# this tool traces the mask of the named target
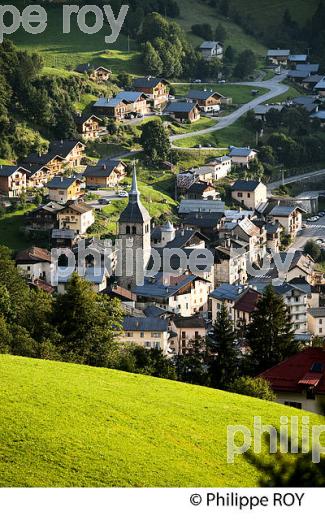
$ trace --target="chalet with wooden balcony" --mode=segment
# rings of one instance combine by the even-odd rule
[[[4,166],[0,165],[0,192],[10,198],[14,197],[18,197],[26,190],[27,186],[27,178],[28,170],[20,166]]]
[[[134,89],[148,95],[150,101],[152,102],[153,108],[158,108],[164,106],[168,102],[170,89],[169,84],[165,79],[148,76],[149,77],[138,78],[134,79],[133,84]]]
[[[97,139],[99,135],[101,126],[100,127],[102,120],[95,115],[87,115],[79,115],[75,117],[75,120],[78,132],[82,139],[86,141]]]

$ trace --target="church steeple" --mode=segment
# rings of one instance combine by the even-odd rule
[[[118,224],[118,237],[121,242],[121,257],[122,271],[118,277],[120,286],[131,289],[137,285],[137,280],[143,276],[151,255],[151,219],[148,212],[141,202],[137,182],[136,167],[134,163],[133,169],[131,189],[129,193],[129,199],[126,207],[120,216]],[[132,269],[130,274],[130,265]]]
[[[129,201],[132,202],[139,202],[140,195],[138,189],[137,185],[137,181],[136,166],[134,161],[133,168],[132,181],[131,190],[129,194]]]

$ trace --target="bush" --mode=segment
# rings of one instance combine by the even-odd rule
[[[272,390],[268,382],[261,378],[255,378],[243,376],[235,380],[231,387],[229,389],[231,392],[258,398],[263,400],[274,401],[276,400],[276,396]]]

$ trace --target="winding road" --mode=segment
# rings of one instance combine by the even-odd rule
[[[236,85],[241,85],[250,86],[253,88],[265,88],[270,91],[253,99],[249,102],[240,106],[239,108],[229,115],[222,118],[213,126],[206,129],[195,131],[188,133],[171,136],[170,141],[173,143],[181,139],[203,135],[226,128],[233,124],[241,117],[250,110],[255,108],[259,105],[268,101],[285,93],[289,90],[288,86],[281,82],[286,78],[287,74],[283,74],[272,77],[274,78],[266,81],[252,82],[246,82],[236,83]]]

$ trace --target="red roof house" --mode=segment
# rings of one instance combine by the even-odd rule
[[[260,376],[269,382],[273,390],[277,395],[279,402],[317,413],[320,413],[320,405],[325,404],[325,349],[321,348],[307,348],[304,350],[294,355],[275,366],[262,373]]]

